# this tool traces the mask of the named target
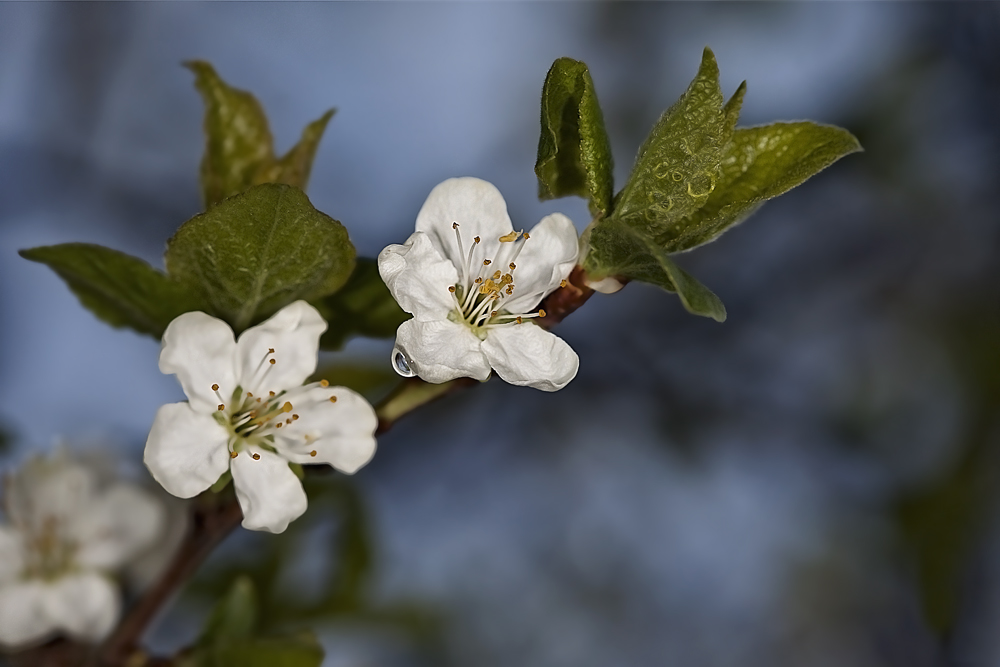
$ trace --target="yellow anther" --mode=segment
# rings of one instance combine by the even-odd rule
[[[515,320],[517,324],[521,324],[522,322],[522,318],[523,317],[519,316]]]
[[[254,395],[250,392],[247,392],[247,397],[248,397],[252,398],[253,396]]]
[[[283,405],[282,407],[282,411],[286,413],[288,413],[292,411],[293,407],[291,403],[286,401]]]
[[[293,420],[290,418],[289,418],[285,420],[285,424],[288,425],[290,425],[291,424]]]
[[[453,229],[458,229],[459,225],[457,222],[453,222]]]
[[[474,243],[478,244],[481,240],[479,236],[475,236],[477,237],[474,237]]]
[[[323,387],[327,387],[329,386],[329,382],[325,379],[321,379],[320,382],[320,386]]]
[[[277,422],[275,426],[277,428],[281,428],[283,424],[281,423],[283,422]]]
[[[500,270],[496,270],[492,277],[492,280],[497,281],[501,279],[502,272]]]
[[[523,238],[526,240],[530,238],[530,237],[529,233],[525,232],[523,234]]]
[[[270,397],[274,397],[276,395],[274,391],[269,391],[269,395]]]
[[[566,279],[562,279],[560,283],[560,287],[564,288],[568,286],[569,283],[568,282]]]
[[[332,403],[336,403],[337,401],[337,397],[335,396],[331,396],[328,400]]]
[[[260,398],[256,398],[256,402],[259,403],[263,402],[262,401],[262,399]]]
[[[313,450],[308,454],[312,457],[316,457],[318,453],[316,450]]]
[[[513,282],[513,279],[511,274],[504,274],[501,280],[501,284],[505,284],[503,285],[509,284]]]
[[[487,259],[484,259],[483,264],[485,266],[487,266],[491,264],[491,260]]]
[[[216,391],[219,389],[219,385],[217,384],[213,384],[212,386],[212,390],[215,391]]]
[[[499,237],[499,241],[504,243],[511,242],[515,241],[517,239],[518,233],[514,231],[512,231],[504,236]]]
[[[225,405],[223,404],[219,404],[218,407],[218,411],[222,411],[225,409]]]
[[[512,286],[508,285],[505,291],[507,295],[511,295],[513,293],[513,289]]]
[[[482,279],[477,277],[474,282],[476,284],[480,284],[482,281]]]
[[[260,454],[258,453],[254,453],[251,457],[255,460],[259,460],[260,458]]]
[[[492,311],[491,312],[490,317],[496,317],[496,316],[498,313],[498,311],[494,311],[496,310]]]
[[[454,285],[452,285],[448,287],[449,292],[454,293],[456,292],[456,286]]]
[[[273,365],[276,363],[276,360],[274,359],[270,359],[269,362],[272,366]]]
[[[238,456],[238,452],[234,451],[232,451],[231,454],[231,458],[234,459]]]
[[[268,353],[270,354],[274,354],[275,352],[274,348],[269,348]]]
[[[542,318],[546,317],[546,311],[542,309],[539,309],[538,314],[540,318]]]
[[[513,262],[512,261],[509,265],[509,269],[512,271],[516,269],[516,264]]]
[[[299,419],[299,415],[297,414],[293,414],[292,416],[292,420],[297,420]]]

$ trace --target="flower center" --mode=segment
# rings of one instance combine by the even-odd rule
[[[544,309],[529,313],[512,312],[504,305],[513,299],[516,292],[515,274],[517,267],[515,262],[530,235],[522,231],[513,231],[499,238],[499,248],[493,258],[484,257],[485,252],[478,252],[482,239],[478,236],[474,237],[472,244],[468,246],[464,245],[459,223],[453,222],[460,255],[468,248],[465,263],[460,267],[461,271],[458,284],[449,287],[455,306],[450,318],[468,325],[477,336],[484,339],[488,330],[496,327],[520,324],[527,319],[546,316]]]
[[[220,401],[214,419],[229,431],[230,437],[227,445],[233,459],[246,448],[257,448],[272,452],[276,451],[275,435],[281,428],[290,426],[301,419],[292,401],[296,402],[308,417],[309,408],[313,408],[318,401],[315,397],[305,398],[304,393],[316,387],[329,387],[326,379],[289,390],[281,389],[269,390],[263,395],[256,395],[239,385],[234,389],[227,404],[217,383],[211,387]],[[274,348],[269,348],[253,374],[250,382],[251,386],[267,386],[268,371],[277,363]],[[307,443],[318,438],[313,434],[300,432],[298,437],[303,437]],[[337,398],[334,394],[318,400],[324,402],[336,403]],[[260,459],[259,453],[251,452],[252,459]],[[315,457],[318,453],[314,450],[309,453]]]
[[[27,560],[24,573],[24,577],[50,580],[58,578],[73,568],[73,562],[78,546],[76,542],[67,538],[60,529],[60,520],[52,516],[46,516],[40,525],[26,531]]]

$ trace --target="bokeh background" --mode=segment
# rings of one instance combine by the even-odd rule
[[[18,258],[18,248],[72,241],[99,242],[160,264],[165,240],[197,211],[202,109],[183,59],[207,58],[230,84],[256,93],[269,113],[280,151],[291,145],[306,122],[337,106],[315,164],[309,193],[316,207],[345,222],[361,256],[406,238],[426,193],[447,176],[478,175],[501,188],[515,223],[528,228],[549,211],[563,210],[582,228],[589,222],[583,201],[537,202],[534,172],[541,82],[552,60],[565,54],[589,63],[608,124],[620,186],[649,127],[692,79],[705,44],[718,55],[725,93],[749,81],[741,125],[805,118],[848,127],[866,147],[764,209],[718,241],[680,259],[729,306],[725,325],[686,315],[676,298],[638,283],[613,296],[598,295],[557,329],[583,360],[578,378],[555,396],[492,382],[422,409],[381,438],[375,461],[353,478],[316,482],[310,513],[285,537],[235,533],[150,637],[153,647],[169,653],[195,638],[209,602],[241,571],[258,581],[270,628],[314,628],[327,648],[327,665],[814,667],[921,667],[927,665],[1000,665],[1000,219],[1000,6],[991,3],[503,4],[19,4],[3,3],[0,10],[0,410],[10,465],[60,439],[109,448],[139,475],[142,445],[157,406],[183,397],[175,381],[156,370],[157,341],[97,322],[47,268]],[[355,341],[325,362],[385,370],[392,341]]]

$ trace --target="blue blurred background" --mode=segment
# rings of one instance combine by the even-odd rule
[[[676,298],[638,283],[613,296],[598,296],[557,329],[582,357],[580,375],[555,396],[494,382],[427,407],[381,438],[378,456],[349,485],[355,533],[365,535],[364,600],[339,616],[272,615],[275,625],[314,627],[327,647],[327,665],[439,665],[581,667],[682,665],[696,667],[1000,665],[1000,316],[1000,171],[1000,8],[994,4],[565,4],[187,4],[3,4],[0,10],[0,419],[10,439],[9,463],[60,438],[105,444],[136,463],[157,406],[183,398],[176,381],[157,372],[157,341],[106,327],[84,310],[53,272],[18,258],[17,249],[69,241],[98,242],[161,264],[165,240],[200,208],[197,183],[203,109],[181,60],[206,58],[230,84],[256,93],[269,115],[280,152],[291,146],[304,124],[337,106],[315,164],[309,194],[316,207],[344,222],[361,256],[406,238],[425,195],[445,177],[474,174],[504,192],[514,224],[528,228],[549,211],[564,211],[583,229],[589,220],[583,201],[537,202],[534,173],[541,83],[552,60],[565,54],[589,63],[609,127],[619,187],[648,128],[692,79],[705,44],[716,52],[726,95],[748,80],[742,125],[805,118],[848,127],[866,147],[774,203],[720,240],[680,259],[729,306],[725,325],[686,315]],[[236,534],[206,572],[262,571],[253,557],[282,554],[264,585],[301,599],[334,562],[349,533],[316,502],[297,538]],[[192,594],[150,635],[153,646],[168,653],[196,636],[208,594]],[[391,342],[356,340],[334,362],[386,364]]]

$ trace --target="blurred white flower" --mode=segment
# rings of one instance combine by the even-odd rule
[[[416,230],[403,245],[389,245],[378,257],[380,274],[399,305],[414,317],[398,327],[393,359],[394,368],[404,376],[416,375],[428,382],[439,383],[464,376],[486,381],[492,368],[508,383],[550,391],[561,389],[576,376],[579,364],[578,355],[561,339],[531,322],[532,318],[545,316],[544,311],[534,312],[544,297],[564,284],[578,258],[578,236],[572,222],[563,214],[548,215],[528,233],[514,231],[502,196],[492,184],[475,178],[452,178],[434,187],[417,216]]]
[[[146,444],[144,460],[153,477],[172,495],[187,499],[203,492],[230,470],[246,528],[280,533],[307,509],[307,499],[301,483],[288,464],[324,463],[351,474],[368,462],[374,454],[377,417],[367,401],[351,389],[329,386],[326,381],[302,384],[316,370],[319,339],[328,326],[314,307],[300,300],[280,310],[268,320],[243,332],[237,341],[227,323],[201,312],[187,312],[170,323],[164,334],[158,368],[164,373],[176,375],[189,401],[164,405],[158,410]]]
[[[0,524],[0,644],[8,648],[20,648],[62,632],[76,639],[94,642],[104,637],[117,622],[121,606],[118,586],[110,576],[129,563],[130,559],[157,539],[163,520],[162,508],[147,492],[118,480],[104,485],[99,470],[72,459],[64,450],[49,458],[32,459],[20,471],[5,478],[3,501],[7,524]]]

